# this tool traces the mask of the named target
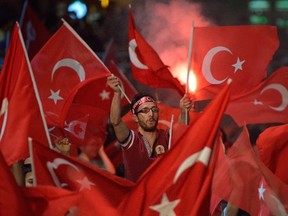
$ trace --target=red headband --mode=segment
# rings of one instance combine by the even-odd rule
[[[156,103],[154,99],[148,96],[145,96],[141,98],[133,105],[132,109],[132,113],[135,114],[138,110],[138,109],[143,103],[148,102],[152,102]]]

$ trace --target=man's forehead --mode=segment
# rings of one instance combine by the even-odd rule
[[[146,107],[150,108],[154,106],[157,106],[157,104],[153,102],[144,102],[144,103],[140,105],[138,110],[142,109]]]

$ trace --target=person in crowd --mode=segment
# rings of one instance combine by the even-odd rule
[[[96,166],[104,169],[113,174],[115,174],[116,170],[113,164],[106,153],[104,149],[103,140],[102,142],[101,138],[97,139],[97,137],[92,137],[88,139],[87,139],[85,143],[80,145],[79,146],[80,153],[79,154],[78,158],[86,162]]]
[[[116,137],[122,146],[124,170],[125,178],[135,182],[146,169],[159,157],[168,151],[169,135],[169,129],[167,130],[157,129],[158,119],[160,111],[155,100],[151,95],[144,93],[140,93],[136,94],[131,103],[131,110],[135,121],[138,125],[138,130],[136,131],[130,129],[121,118],[121,83],[119,78],[113,75],[112,75],[107,78],[107,85],[111,87],[114,91],[114,95],[112,100],[110,114],[110,121],[113,126]],[[180,99],[180,115],[177,121],[184,124],[189,122],[189,112],[192,108],[193,102],[188,94]]]
[[[24,160],[23,168],[24,180],[24,184],[26,187],[30,187],[34,186],[34,180],[32,171],[31,158],[32,157],[29,157]]]

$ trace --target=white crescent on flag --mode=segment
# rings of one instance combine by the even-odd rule
[[[232,54],[232,52],[227,48],[222,46],[218,46],[209,50],[205,56],[203,60],[202,69],[202,71],[203,75],[208,82],[212,84],[220,84],[224,82],[227,78],[227,77],[222,80],[218,80],[212,75],[211,68],[211,63],[215,55],[220,52],[224,51],[228,52]]]

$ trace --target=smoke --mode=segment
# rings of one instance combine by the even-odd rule
[[[185,64],[187,71],[188,59],[188,54],[192,24],[194,21],[194,27],[212,25],[212,22],[201,15],[201,5],[198,3],[194,3],[183,0],[172,0],[168,3],[164,3],[147,0],[145,3],[144,7],[135,8],[135,14],[134,12],[136,26],[146,40],[155,50],[166,65],[170,66],[172,72],[174,76],[178,77],[176,70],[179,66]]]

